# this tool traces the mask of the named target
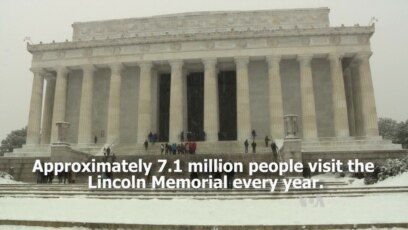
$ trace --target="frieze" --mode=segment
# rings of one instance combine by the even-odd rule
[[[277,38],[268,38],[267,41],[267,45],[270,47],[277,47],[279,42]]]
[[[239,48],[246,48],[247,46],[247,41],[245,40],[240,40],[236,41],[236,47]]]
[[[146,44],[142,45],[140,45],[140,50],[143,52],[148,52],[150,49],[150,45]]]
[[[319,45],[328,45],[330,44],[329,37],[327,36],[315,36],[311,37],[310,41],[310,45],[312,46]]]
[[[33,61],[41,61],[43,56],[43,52],[37,52],[33,54]]]
[[[33,53],[33,61],[37,62],[60,59],[75,58],[100,57],[106,57],[120,55],[142,55],[150,53],[160,53],[183,52],[214,50],[252,49],[255,48],[259,49],[271,47],[275,48],[292,47],[326,46],[346,45],[354,45],[363,38],[359,35],[347,35],[343,36],[335,35],[331,35],[327,36],[301,36],[293,37],[289,36],[281,37],[257,38],[245,39],[233,39],[202,41],[196,41],[178,42],[131,45],[119,45],[93,48],[87,47],[68,50],[53,50],[46,52],[41,51]],[[369,35],[367,35],[366,39],[369,39]]]
[[[309,46],[310,44],[310,37],[302,37],[301,40],[301,44],[304,46]]]
[[[215,47],[215,42],[213,41],[209,41],[205,42],[205,47],[208,49],[214,49]]]
[[[303,36],[314,37],[319,36],[323,37],[332,36],[337,36],[341,37],[340,42],[342,44],[346,44],[355,38],[347,38],[347,36],[355,37],[357,35],[365,35],[369,38],[374,31],[374,26],[363,27],[359,27],[338,27],[314,29],[307,29],[287,30],[283,29],[271,30],[231,32],[223,32],[182,35],[169,35],[153,37],[149,37],[123,38],[106,40],[84,41],[67,42],[43,44],[28,44],[27,49],[31,52],[51,50],[88,48],[97,47],[119,46],[128,45],[141,45],[144,52],[147,52],[152,44],[165,43],[175,43],[199,41],[203,41],[207,42],[207,48],[212,50],[215,40],[220,40],[247,39],[268,38],[267,42],[268,46],[277,46],[282,37],[286,40],[286,37],[298,37]],[[310,44],[314,44],[314,40],[311,40]],[[353,40],[354,43],[359,41]]]
[[[181,48],[181,44],[179,43],[171,43],[170,46],[170,50],[173,51],[179,51]]]
[[[365,35],[360,35],[359,37],[358,35],[358,40],[359,44],[368,44],[369,42],[369,36]]]
[[[119,55],[121,52],[121,47],[117,47],[117,46],[113,48],[112,54],[115,55]]]
[[[86,57],[91,57],[93,54],[93,49],[91,48],[87,48],[83,50],[83,56]]]
[[[64,50],[59,50],[61,51],[58,51],[56,56],[58,57],[56,58],[60,58],[60,59],[65,57],[65,51]]]
[[[340,44],[341,40],[341,37],[337,35],[332,35],[328,38],[330,39],[330,44],[336,45]]]

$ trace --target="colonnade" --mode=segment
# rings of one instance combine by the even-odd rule
[[[54,68],[55,78],[42,68],[32,68],[33,80],[27,135],[27,144],[48,144],[57,141],[57,131],[56,122],[65,121],[66,107],[67,84],[69,69],[64,66]],[[355,77],[356,82],[353,86],[354,111],[352,121],[360,124],[354,128],[362,130],[358,134],[362,136],[378,136],[377,118],[369,60],[370,54],[364,53],[357,53],[354,58],[353,63],[358,73]],[[346,95],[342,64],[342,55],[335,53],[328,54],[332,87],[333,122],[336,137],[350,137],[350,110],[347,106]],[[204,129],[207,141],[218,141],[219,121],[217,71],[217,57],[202,59],[204,70]],[[297,55],[300,68],[300,79],[303,135],[303,139],[312,139],[318,137],[311,62],[314,56],[310,55]],[[278,55],[265,56],[268,65],[269,105],[270,135],[275,139],[284,138],[283,107],[280,64],[282,57]],[[251,135],[251,121],[248,66],[250,61],[250,57],[235,57],[237,97],[237,140],[245,140]],[[186,105],[183,96],[183,70],[184,60],[169,60],[171,69],[170,104],[169,141],[173,142],[178,141],[178,136],[183,129],[185,113],[180,113]],[[81,93],[78,134],[78,144],[93,144],[92,123],[92,113],[95,65],[81,65],[83,75]],[[137,120],[138,124],[137,136],[138,142],[143,142],[151,128],[151,77],[154,64],[150,60],[138,63],[140,70],[140,78],[138,112]],[[109,94],[107,128],[107,143],[120,143],[120,112],[122,71],[124,67],[121,63],[114,63],[109,66],[111,72]],[[47,81],[44,102],[43,101],[44,81]],[[360,114],[354,118],[356,113]]]

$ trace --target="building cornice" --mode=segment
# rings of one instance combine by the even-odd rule
[[[103,40],[77,41],[56,42],[44,44],[27,44],[27,50],[31,53],[46,51],[66,50],[88,48],[119,46],[146,44],[168,43],[177,42],[199,41],[218,40],[243,39],[264,38],[283,37],[306,36],[322,36],[345,35],[360,35],[362,34],[371,36],[375,30],[374,26],[362,26],[346,27],[343,26],[339,27],[313,28],[276,29],[272,30],[261,29],[257,30],[251,29],[251,30],[205,33],[189,33],[173,35],[169,34],[141,37],[127,37],[123,36],[119,38],[107,38]]]

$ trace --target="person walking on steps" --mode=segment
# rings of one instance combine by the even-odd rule
[[[245,153],[249,153],[248,152],[249,143],[247,139],[246,139],[244,143],[245,149]]]

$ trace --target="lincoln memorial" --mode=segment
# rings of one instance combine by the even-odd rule
[[[302,151],[315,151],[343,149],[357,150],[396,149],[401,148],[381,139],[378,132],[376,108],[370,64],[370,58],[373,53],[370,47],[370,40],[375,30],[374,25],[330,26],[328,8],[249,11],[196,12],[138,18],[73,23],[73,40],[27,45],[27,49],[33,55],[31,69],[33,76],[26,145],[16,152],[48,152],[51,145],[57,141],[57,122],[67,122],[66,141],[73,149],[90,152],[107,144],[125,148],[129,151],[139,149],[150,132],[157,134],[159,142],[180,142],[180,133],[205,134],[197,136],[198,150],[206,148],[216,150],[217,145],[224,152],[239,147],[243,152],[243,142],[247,139],[252,141],[251,132],[256,130],[258,146],[262,144],[265,136],[275,140],[283,140],[285,136],[284,114],[297,114],[297,134],[302,141]]]

